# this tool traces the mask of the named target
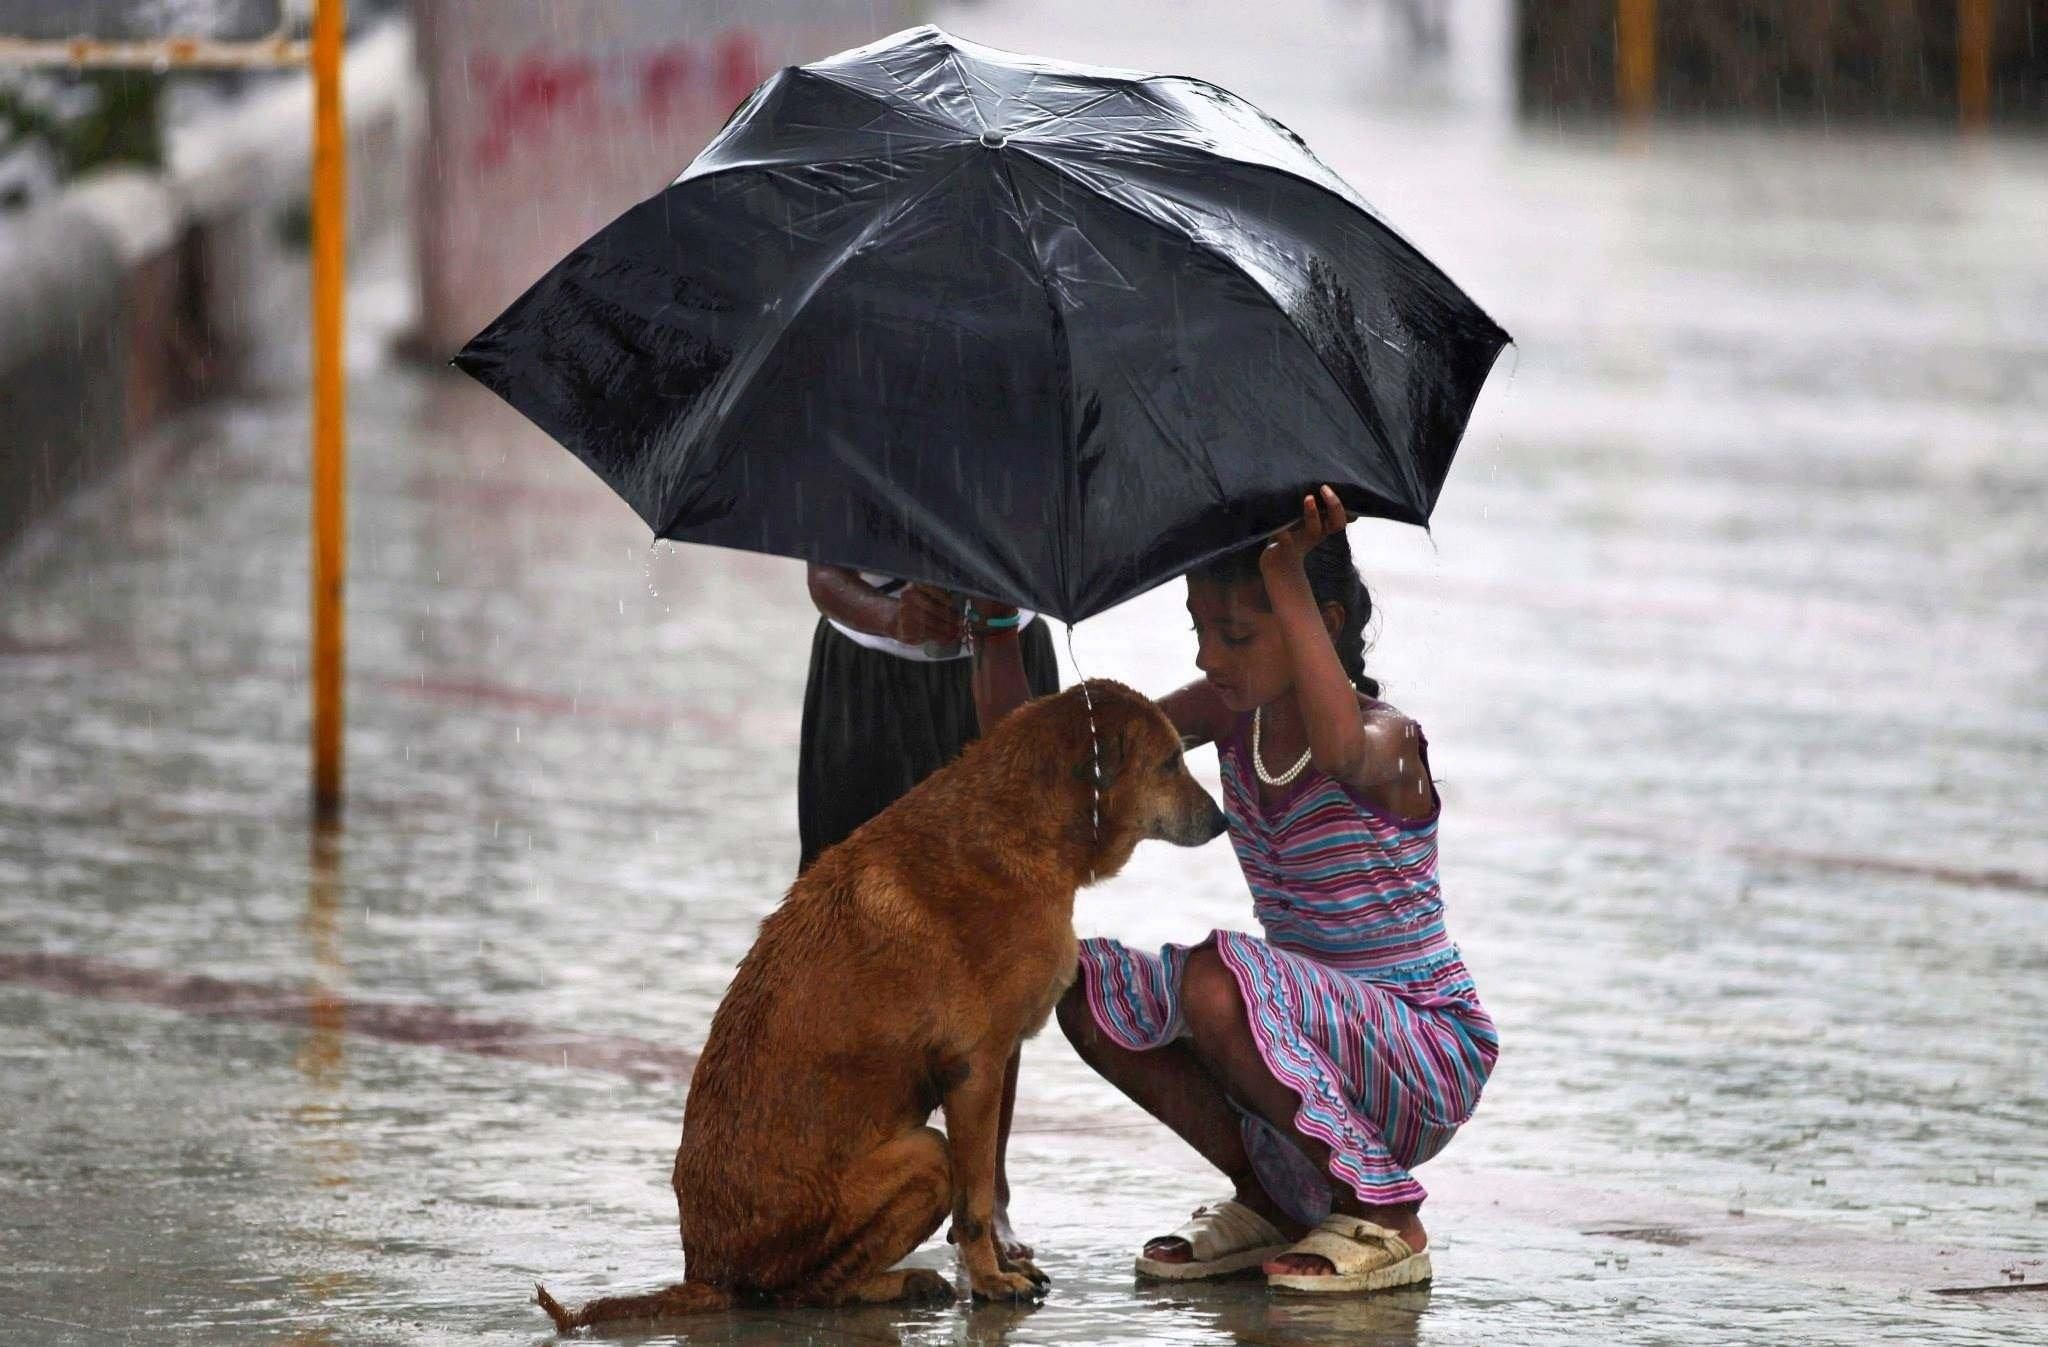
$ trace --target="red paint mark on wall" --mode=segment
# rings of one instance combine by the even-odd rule
[[[504,163],[515,143],[552,130],[559,122],[572,121],[578,131],[593,130],[597,119],[597,68],[586,59],[553,59],[530,56],[508,68],[489,57],[479,58],[472,68],[473,79],[483,88],[487,107],[485,129],[475,145],[475,161],[486,169]]]
[[[468,68],[472,84],[481,91],[482,126],[470,146],[473,165],[486,171],[500,167],[516,152],[564,133],[582,137],[611,134],[645,134],[680,118],[722,118],[760,83],[766,71],[760,34],[749,28],[731,28],[707,42],[680,41],[637,51],[564,53],[538,48],[508,61],[481,55]]]

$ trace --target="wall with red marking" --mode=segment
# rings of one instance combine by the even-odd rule
[[[626,208],[661,189],[679,173],[743,98],[771,71],[865,42],[915,21],[909,5],[892,0],[415,0],[416,48],[426,105],[426,124],[416,180],[415,217],[423,347],[428,354],[449,355],[570,249]]]

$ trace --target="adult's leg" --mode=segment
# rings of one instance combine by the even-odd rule
[[[798,773],[800,870],[953,758],[973,731],[973,710],[965,660],[935,664],[904,659],[854,643],[821,619],[815,634],[806,691]]]
[[[1259,1051],[1236,979],[1212,945],[1192,952],[1182,976],[1181,1005],[1195,1053],[1237,1101],[1260,1115],[1293,1141],[1322,1173],[1328,1174],[1331,1152],[1325,1141],[1299,1129],[1295,1120],[1301,1102],[1293,1089],[1275,1077]],[[1428,1240],[1419,1219],[1417,1202],[1380,1205],[1363,1203],[1346,1183],[1331,1182],[1332,1209],[1393,1229],[1418,1253]],[[1327,1274],[1333,1270],[1325,1258],[1287,1254],[1265,1270],[1308,1275]]]

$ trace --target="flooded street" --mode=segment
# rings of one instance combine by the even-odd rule
[[[735,1314],[644,1341],[987,1343],[2009,1343],[2048,1333],[2048,1292],[1937,1294],[2048,1278],[2048,350],[2048,161],[2038,140],[1795,130],[1518,130],[1486,87],[1374,98],[1387,59],[1362,9],[1293,0],[1279,10],[1354,15],[1363,35],[1305,76],[1287,23],[1144,0],[1107,23],[1088,5],[989,2],[935,16],[978,41],[1139,67],[1169,63],[1223,81],[1285,120],[1514,334],[1453,469],[1431,532],[1367,521],[1351,534],[1380,615],[1366,665],[1428,732],[1443,797],[1442,868],[1451,929],[1500,1028],[1504,1052],[1475,1119],[1425,1168],[1435,1288],[1365,1301],[1270,1300],[1262,1285],[1134,1288],[1132,1254],[1221,1188],[1193,1154],[1088,1071],[1053,1031],[1029,1044],[1011,1158],[1015,1221],[1055,1283],[1042,1307]],[[9,1342],[539,1343],[553,1336],[529,1296],[537,1278],[565,1299],[675,1279],[680,1267],[669,1175],[690,1064],[735,964],[795,870],[798,729],[813,613],[797,563],[664,544],[571,456],[467,381],[387,362],[409,295],[397,256],[363,258],[351,304],[348,806],[340,834],[318,839],[306,824],[306,400],[287,386],[206,406],[0,561],[0,1332]],[[1253,922],[1241,874],[1220,844],[1143,849],[1123,876],[1080,896],[1076,928],[1145,945]],[[1065,668],[1162,693],[1195,676],[1182,587],[1170,584],[1060,638]]]

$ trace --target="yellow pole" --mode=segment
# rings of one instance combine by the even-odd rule
[[[1966,132],[1981,131],[1988,121],[1990,98],[1990,62],[1993,0],[1960,0],[1957,10],[1958,102],[1961,127]]]
[[[341,81],[345,0],[315,0],[311,51],[314,109],[311,203],[312,359],[312,620],[311,624],[313,803],[315,817],[330,821],[339,816],[342,794],[345,540],[344,309],[346,254],[345,178],[346,160]]]
[[[1656,0],[1617,0],[1616,21],[1616,83],[1617,101],[1625,122],[1637,129],[1648,124],[1653,110],[1656,73]]]

